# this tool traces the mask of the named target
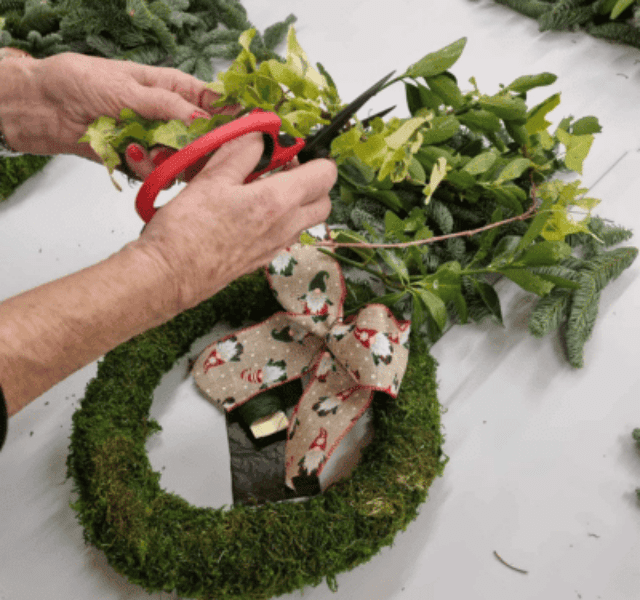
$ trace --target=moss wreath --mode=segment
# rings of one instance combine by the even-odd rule
[[[240,278],[208,301],[114,349],[103,358],[74,417],[67,474],[74,479],[77,498],[72,504],[83,527],[85,541],[101,549],[114,569],[149,592],[166,591],[203,599],[262,600],[320,583],[325,576],[330,589],[337,590],[336,575],[369,560],[413,520],[434,478],[442,473],[446,460],[441,449],[440,407],[436,395],[436,363],[419,337],[413,336],[407,369],[399,395],[392,403],[386,395],[377,393],[371,406],[376,438],[367,448],[352,476],[305,502],[287,502],[217,509],[194,507],[178,495],[165,492],[159,485],[160,475],[152,470],[145,449],[145,439],[162,428],[148,416],[155,389],[164,373],[220,320],[237,327],[244,321],[259,321],[281,309],[273,297],[262,270]],[[346,306],[358,304],[356,286],[350,286]]]

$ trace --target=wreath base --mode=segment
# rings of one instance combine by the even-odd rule
[[[336,575],[369,560],[413,520],[435,477],[441,474],[446,460],[441,450],[440,407],[436,395],[436,364],[421,340],[412,336],[409,362],[398,398],[394,402],[379,394],[372,403],[375,440],[364,450],[362,460],[351,476],[306,502],[284,502],[259,506],[237,506],[229,510],[194,507],[177,495],[163,491],[146,455],[145,440],[161,427],[148,417],[154,392],[163,374],[220,320],[238,327],[243,321],[259,321],[279,310],[261,270],[238,280],[211,299],[162,326],[133,339],[106,355],[73,418],[73,428],[67,466],[78,499],[72,504],[84,529],[85,541],[104,551],[111,567],[148,591],[175,591],[182,596],[221,600],[262,600],[320,583],[326,577],[329,588],[336,590]]]

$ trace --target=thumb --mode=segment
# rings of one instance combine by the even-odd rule
[[[194,180],[204,177],[210,178],[214,176],[218,180],[224,180],[229,183],[236,184],[242,184],[247,177],[254,171],[264,151],[263,135],[259,132],[252,132],[237,138],[221,146],[212,156]]]

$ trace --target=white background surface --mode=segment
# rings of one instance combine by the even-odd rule
[[[586,368],[577,371],[567,365],[556,337],[534,340],[526,330],[531,298],[508,283],[500,285],[506,328],[492,324],[456,326],[436,346],[440,400],[447,412],[443,417],[449,462],[418,517],[396,541],[367,564],[338,577],[339,591],[333,595],[325,585],[305,590],[304,597],[315,600],[472,599],[630,600],[640,597],[640,508],[633,489],[640,485],[640,456],[629,434],[639,425],[640,263],[636,263],[603,292],[598,325],[586,349]],[[640,51],[592,39],[580,33],[539,33],[535,22],[488,1],[344,0],[263,2],[243,0],[252,21],[260,30],[294,12],[299,41],[313,62],[320,60],[332,75],[344,100],[349,100],[393,68],[400,72],[427,53],[467,35],[467,48],[453,70],[464,89],[469,76],[476,76],[481,91],[492,94],[519,75],[550,71],[560,76],[554,86],[529,94],[529,107],[555,92],[562,92],[562,104],[551,115],[556,122],[565,115],[596,115],[603,126],[586,163],[583,181],[602,202],[596,213],[637,230],[639,225],[640,145]],[[151,597],[112,571],[101,553],[84,545],[81,530],[70,507],[71,482],[64,479],[71,416],[96,368],[91,364],[42,396],[10,421],[8,442],[0,457],[0,600],[136,600]],[[76,157],[61,156],[24,184],[0,209],[0,297],[5,298],[103,259],[137,236],[142,225],[133,208],[137,187],[116,192],[104,168]],[[194,394],[182,361],[159,386],[152,412],[165,431],[148,444],[152,464],[163,473],[162,485],[198,505],[230,503],[227,445],[222,418]],[[397,103],[396,116],[407,116],[402,85],[395,85],[370,102],[363,114]],[[516,573],[498,562],[493,550],[528,574]],[[222,329],[194,347],[193,354],[221,334]],[[169,200],[175,190],[162,193]]]

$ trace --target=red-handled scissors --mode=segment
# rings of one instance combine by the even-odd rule
[[[331,141],[341,133],[343,128],[357,111],[372,97],[380,91],[394,72],[391,72],[337,114],[330,123],[306,138],[297,138],[280,131],[281,119],[274,113],[255,108],[247,115],[217,128],[190,143],[158,166],[146,179],[138,192],[136,200],[136,209],[143,221],[149,222],[156,212],[154,205],[157,194],[183,171],[224,144],[241,136],[253,132],[262,132],[265,145],[265,150],[254,171],[246,178],[245,183],[249,183],[263,174],[288,164],[297,154],[300,163],[329,156]],[[394,106],[363,120],[365,125],[373,119],[387,114]]]

